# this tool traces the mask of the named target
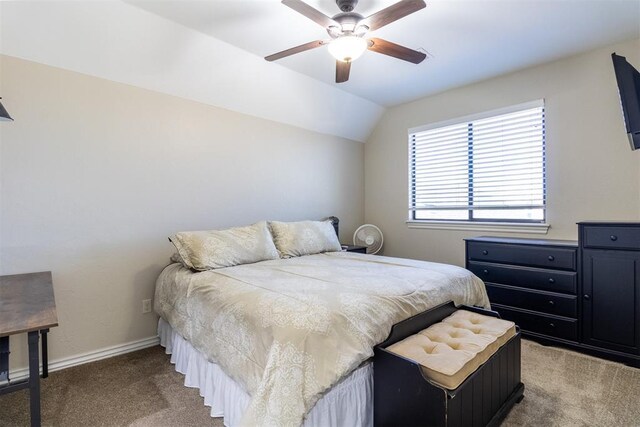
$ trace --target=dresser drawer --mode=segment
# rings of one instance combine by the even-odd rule
[[[640,227],[624,227],[602,226],[585,226],[583,233],[583,247],[594,248],[629,249],[636,249],[640,250]]]
[[[525,332],[532,332],[568,340],[573,341],[577,341],[578,337],[577,326],[577,320],[544,315],[531,312],[522,311],[497,304],[492,304],[492,309],[500,313],[502,318],[513,321]]]
[[[470,261],[468,263],[468,269],[481,279],[486,282],[515,286],[561,293],[576,294],[577,290],[577,273],[543,269],[513,266],[500,265]]]
[[[537,291],[530,291],[523,289],[487,284],[486,286],[489,297],[491,303],[526,309],[549,314],[573,318],[577,318],[577,298],[574,296],[569,296]]]
[[[531,266],[572,270],[576,270],[576,250],[571,248],[563,248],[544,246],[514,245],[510,244],[500,244],[469,241],[467,255],[469,259],[479,261],[486,261],[510,264],[527,265]]]

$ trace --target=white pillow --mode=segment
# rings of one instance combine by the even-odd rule
[[[335,251],[341,251],[341,247],[331,220],[326,221],[316,221],[284,222],[270,221],[270,225],[276,247],[282,258],[286,258]]]
[[[279,256],[266,222],[262,221],[249,226],[232,228],[231,229],[187,232],[180,232],[170,237],[170,241],[174,244],[183,262],[187,267],[201,271],[227,267],[242,264],[253,263],[265,260],[277,259]]]

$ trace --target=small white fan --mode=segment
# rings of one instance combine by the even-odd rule
[[[364,224],[355,231],[353,238],[354,245],[363,246],[367,246],[367,254],[376,254],[381,250],[384,241],[382,232],[377,226],[370,224]]]

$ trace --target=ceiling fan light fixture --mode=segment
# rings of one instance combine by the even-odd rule
[[[341,28],[337,26],[331,26],[327,28],[327,30],[328,34],[334,39],[340,37],[343,33]]]
[[[361,24],[356,27],[354,31],[354,34],[358,36],[362,36],[368,32],[369,31],[369,27],[367,25]]]
[[[334,39],[328,46],[329,53],[337,60],[344,62],[351,62],[361,56],[368,46],[367,40],[363,39],[363,38],[351,35],[347,35]]]

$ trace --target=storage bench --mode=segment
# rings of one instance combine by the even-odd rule
[[[499,331],[502,322],[496,322],[473,313],[500,319],[496,312],[472,307],[455,307],[452,301],[419,314],[394,325],[387,340],[374,348],[374,426],[475,426],[498,425],[514,404],[523,398],[524,386],[521,382],[520,341],[519,329]],[[472,358],[457,336],[468,335],[471,341],[480,342],[487,334],[475,337],[481,331],[496,330],[494,343],[486,346],[486,351],[479,352]],[[420,360],[420,348],[412,353],[412,345],[424,345],[423,353],[428,353],[433,349],[433,358],[424,366],[414,359]],[[448,376],[437,371],[457,370],[448,365],[464,366],[456,376]],[[476,328],[472,325],[479,322],[485,322]],[[411,359],[396,353],[408,354]],[[453,351],[460,345],[462,351]],[[428,360],[431,355],[423,354]],[[429,331],[420,332],[430,327]],[[464,330],[465,324],[469,331]]]

